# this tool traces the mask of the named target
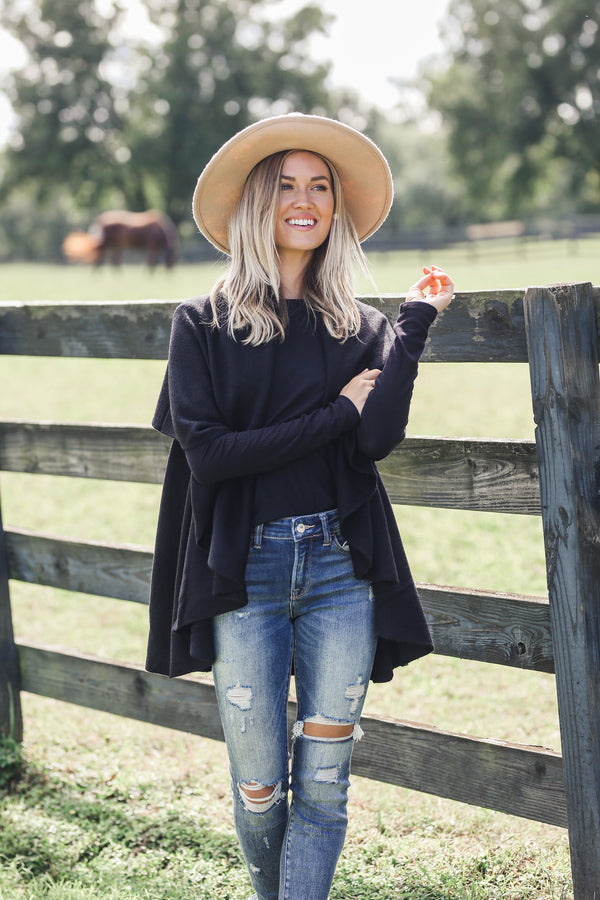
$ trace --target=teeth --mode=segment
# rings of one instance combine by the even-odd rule
[[[289,219],[288,222],[290,225],[305,226],[314,225],[316,220],[310,218],[308,219]]]

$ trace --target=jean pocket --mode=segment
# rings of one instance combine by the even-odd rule
[[[335,550],[345,555],[349,555],[350,551],[350,547],[347,541],[346,542],[340,534],[332,534],[332,545]]]

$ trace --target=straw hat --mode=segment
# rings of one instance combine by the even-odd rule
[[[385,220],[393,201],[393,183],[388,163],[379,148],[367,137],[350,126],[326,117],[291,113],[286,115],[264,119],[247,127],[228,140],[208,163],[199,178],[193,197],[193,215],[199,230],[219,250],[229,253],[228,225],[230,217],[239,202],[246,179],[256,164],[267,156],[282,150],[302,150],[316,152],[332,162],[340,176],[346,207],[358,233],[359,240],[363,241],[375,232]]]

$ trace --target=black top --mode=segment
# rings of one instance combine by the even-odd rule
[[[277,375],[270,384],[267,413],[268,421],[277,421],[286,416],[286,410],[310,408],[321,403],[325,373],[325,362],[322,357],[322,343],[317,339],[315,318],[302,300],[288,301],[289,322],[284,340],[276,343],[273,368]],[[333,509],[337,506],[334,473],[327,444],[316,447],[298,459],[258,475],[255,480],[254,525],[287,516],[302,515]]]
[[[342,343],[331,338],[318,315],[314,320],[301,305],[293,303],[286,339],[252,347],[228,336],[226,325],[216,329],[209,324],[213,313],[206,297],[180,304],[174,315],[167,372],[152,425],[174,439],[165,475],[152,578],[147,669],[173,675],[209,669],[214,658],[211,618],[247,603],[244,577],[251,527],[258,521],[338,507],[343,536],[349,542],[356,576],[373,582],[378,645],[371,679],[389,681],[394,667],[431,651],[432,643],[403,550],[391,505],[373,461],[387,455],[404,437],[418,360],[437,310],[420,301],[402,304],[394,330],[379,311],[360,303],[361,327],[359,334]],[[354,405],[338,391],[364,368],[383,368],[360,416]]]

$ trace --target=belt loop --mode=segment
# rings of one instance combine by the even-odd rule
[[[255,549],[261,549],[262,545],[263,525],[264,524],[260,524],[255,527],[254,532],[254,540],[253,545]]]
[[[330,546],[331,542],[331,537],[329,525],[328,517],[326,513],[319,513],[319,519],[320,517],[323,533],[323,546]]]

